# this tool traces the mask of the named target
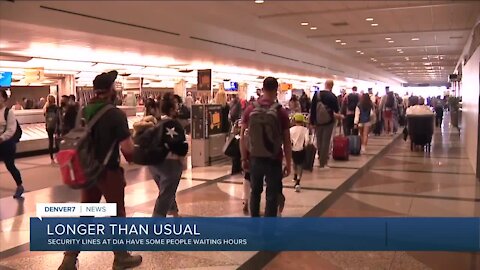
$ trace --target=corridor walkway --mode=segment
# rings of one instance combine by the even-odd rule
[[[437,129],[430,156],[421,152],[410,152],[409,143],[397,138],[382,136],[372,138],[366,155],[351,158],[349,162],[331,162],[333,169],[323,172],[306,173],[302,182],[302,192],[296,193],[290,179],[284,179],[286,204],[283,216],[335,217],[436,216],[480,216],[480,188],[476,181],[461,144],[459,133],[445,128],[442,133]],[[479,254],[459,253],[405,252],[285,252],[281,253],[251,252],[141,252],[145,261],[138,269],[347,269],[479,269]],[[0,220],[0,269],[56,269],[62,258],[61,252],[29,252],[29,216],[35,216],[35,202],[59,202],[78,201],[79,193],[61,185],[58,175],[58,168],[49,164],[46,156],[20,159],[19,163],[24,172],[27,192],[24,201],[16,201],[10,197],[12,181],[1,164],[0,169]],[[242,216],[242,177],[228,175],[229,164],[209,167],[190,169],[184,173],[179,189],[177,200],[181,216]],[[148,172],[143,167],[126,165],[128,184],[126,190],[127,215],[137,217],[150,216],[158,191]],[[80,269],[110,269],[113,256],[110,252],[83,252],[80,256]]]

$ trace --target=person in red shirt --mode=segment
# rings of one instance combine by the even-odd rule
[[[278,83],[276,79],[272,77],[267,77],[263,83],[262,96],[257,100],[258,105],[250,104],[243,114],[241,131],[240,146],[242,161],[242,168],[246,171],[250,170],[251,189],[250,202],[250,213],[252,217],[260,217],[260,203],[264,180],[266,181],[266,200],[265,217],[276,217],[279,209],[283,208],[281,200],[279,205],[279,198],[284,201],[284,197],[279,195],[282,191],[282,178],[290,175],[291,171],[291,145],[289,129],[290,125],[289,117],[287,112],[283,107],[279,106],[277,113],[278,121],[280,125],[282,136],[283,148],[276,157],[255,157],[250,150],[250,157],[247,158],[249,150],[245,138],[245,131],[249,126],[250,117],[256,106],[260,105],[261,107],[270,108],[274,103],[277,98]],[[284,156],[287,164],[282,172],[282,162]],[[249,130],[250,135],[253,132]]]

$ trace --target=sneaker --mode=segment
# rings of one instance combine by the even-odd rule
[[[322,167],[321,166],[319,170],[322,171],[326,171],[330,169],[330,167],[326,165]]]
[[[21,186],[17,186],[15,193],[13,196],[13,198],[17,199],[22,198],[22,194],[24,193],[24,189],[23,185],[19,185]]]
[[[300,192],[301,191],[301,187],[298,183],[296,186],[295,184],[295,192]]]
[[[128,252],[120,252],[115,254],[112,270],[122,270],[132,268],[139,266],[142,262],[142,256],[138,255],[132,255]]]
[[[361,149],[360,153],[362,154],[366,154],[366,149]]]
[[[64,257],[62,263],[59,267],[58,270],[77,270],[78,268],[78,260],[76,256],[68,255],[64,255]]]
[[[281,213],[282,213],[285,205],[285,196],[282,194],[280,194],[278,200],[278,212]]]
[[[179,214],[179,212],[177,211],[170,210],[172,211],[168,211],[167,214],[168,215],[170,215],[174,217],[180,217]]]

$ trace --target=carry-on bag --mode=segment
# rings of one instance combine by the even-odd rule
[[[303,169],[309,171],[313,171],[313,168],[317,151],[317,149],[314,143],[314,140],[310,140],[312,141],[307,145],[305,147],[305,157],[303,167]]]
[[[348,160],[349,158],[349,151],[350,153],[349,146],[349,141],[348,137],[344,136],[342,133],[342,129],[340,126],[339,131],[340,129],[339,135],[335,136],[333,139],[333,147],[332,156],[334,160]]]
[[[352,155],[360,155],[361,151],[361,139],[359,135],[358,134],[358,129],[354,129],[354,135],[352,135],[348,136],[349,146],[349,153]]]

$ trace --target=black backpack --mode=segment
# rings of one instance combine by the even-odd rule
[[[349,94],[347,98],[347,107],[349,111],[355,111],[356,108],[358,104],[359,100],[359,96],[357,94],[351,93],[353,94]]]
[[[19,142],[23,132],[19,123],[17,119],[16,122],[16,126],[17,124],[16,130],[14,134],[9,140],[15,142],[13,143],[17,143]],[[9,107],[5,108],[4,117],[5,120],[8,126],[8,120]]]
[[[386,100],[385,107],[388,108],[393,108],[395,103],[395,97],[392,95],[388,94]]]
[[[133,162],[140,165],[156,165],[160,164],[164,161],[168,154],[170,150],[165,142],[163,136],[165,123],[172,120],[160,120],[156,125],[145,130],[138,134],[133,138],[134,144],[133,158]]]

